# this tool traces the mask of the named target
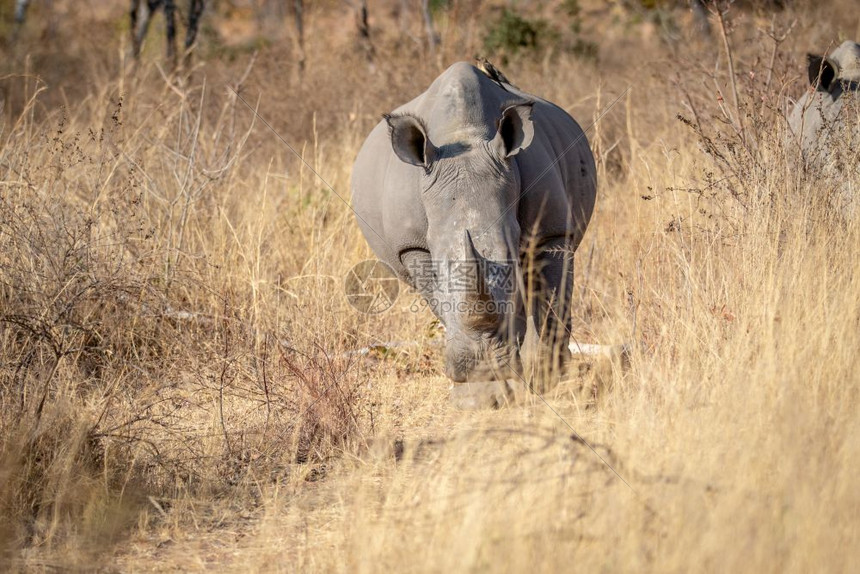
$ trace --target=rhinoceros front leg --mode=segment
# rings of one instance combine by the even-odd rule
[[[567,350],[570,330],[570,301],[573,285],[573,256],[565,238],[557,238],[545,243],[532,257],[527,256],[524,265],[526,286],[526,309],[528,314],[525,340],[521,354],[525,372],[535,390],[542,390],[551,385],[559,378],[569,357]]]

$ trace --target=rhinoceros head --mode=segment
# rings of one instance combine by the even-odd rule
[[[386,115],[393,150],[401,161],[420,168],[420,195],[427,221],[427,250],[413,250],[401,254],[401,261],[409,271],[410,278],[446,327],[445,373],[456,382],[501,378],[517,364],[516,349],[526,336],[521,301],[522,280],[519,261],[520,229],[517,217],[517,209],[521,186],[517,165],[513,158],[532,143],[534,127],[531,117],[533,102],[517,101],[503,105],[490,129],[444,128],[444,142],[434,142],[423,120],[413,114]]]
[[[839,88],[857,90],[857,86],[860,81],[860,44],[850,41],[845,41],[827,57],[821,55],[807,54],[809,83],[819,91],[826,92],[832,92],[837,81],[847,84]]]

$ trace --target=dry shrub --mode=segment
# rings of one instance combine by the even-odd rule
[[[99,78],[100,89],[80,107],[42,114],[38,110],[45,87],[26,76],[11,85],[30,90],[26,105],[14,118],[3,139],[3,188],[0,194],[0,421],[3,468],[4,548],[86,546],[88,541],[110,542],[155,511],[155,520],[184,497],[244,490],[257,481],[303,475],[341,449],[359,432],[360,370],[347,353],[359,315],[348,312],[337,275],[315,273],[304,252],[339,249],[338,231],[347,222],[346,213],[330,218],[330,199],[317,181],[305,188],[289,186],[269,195],[270,176],[248,162],[260,140],[248,142],[257,118],[230,89],[211,90],[205,79],[185,86],[162,80],[153,88],[154,67],[117,80]],[[309,329],[339,305],[347,323]],[[244,193],[259,185],[258,205],[250,207]],[[273,236],[286,232],[292,240],[270,249]],[[246,227],[248,211],[264,206]]]

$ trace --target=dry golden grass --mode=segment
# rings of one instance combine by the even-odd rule
[[[860,21],[849,0],[822,7],[802,3],[767,20],[739,10],[731,12],[730,44],[737,69],[736,107],[721,45],[662,39],[650,24],[623,19],[600,3],[581,2],[601,52],[597,64],[560,53],[512,58],[504,72],[518,84],[565,107],[586,126],[631,87],[588,133],[601,170],[598,209],[577,257],[575,333],[580,342],[632,343],[631,365],[596,364],[546,394],[495,412],[458,412],[448,406],[448,383],[440,373],[439,330],[428,312],[412,313],[409,293],[384,315],[358,315],[345,300],[342,281],[349,267],[371,256],[346,205],[352,158],[379,115],[421,91],[446,65],[478,51],[483,8],[440,23],[442,49],[433,59],[387,24],[386,3],[375,15],[375,67],[351,43],[325,31],[351,28],[334,2],[309,10],[306,72],[294,70],[290,41],[275,41],[255,55],[205,36],[194,71],[175,78],[161,72],[157,44],[137,70],[124,57],[121,2],[44,37],[37,18],[17,46],[5,47],[0,155],[0,562],[3,570],[213,571],[852,571],[860,557],[860,416],[860,226],[831,202],[837,182],[803,171],[796,148],[786,144],[785,101],[803,91],[803,55],[842,36],[860,38]],[[320,181],[227,87],[232,86],[326,181]],[[775,50],[765,30],[784,31],[795,17],[799,23]]]

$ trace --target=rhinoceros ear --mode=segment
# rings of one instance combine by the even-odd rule
[[[384,118],[388,125],[393,149],[395,153],[403,162],[429,169],[435,157],[435,148],[428,138],[426,129],[420,119],[408,114],[400,114],[396,115],[385,115]]]
[[[534,126],[531,118],[533,102],[523,102],[505,106],[501,116],[497,123],[497,133],[492,143],[496,148],[500,156],[504,158],[509,158],[514,156],[531,143],[534,135]]]
[[[836,77],[836,70],[832,63],[822,56],[807,54],[808,64],[808,75],[810,84],[818,90],[829,92],[831,85]]]

